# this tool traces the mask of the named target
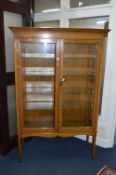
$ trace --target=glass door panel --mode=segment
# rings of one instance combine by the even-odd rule
[[[62,90],[63,95],[62,96],[62,123],[63,127],[70,127],[87,126],[91,126],[92,122],[92,118],[94,101],[93,102],[95,91],[95,78],[96,72],[97,44],[81,43],[65,43],[64,46],[64,52],[63,69]]]
[[[55,11],[53,12],[60,10],[60,0],[52,0],[48,1],[44,0],[35,0],[34,5],[34,11],[35,13],[39,13],[43,12],[44,13],[48,12],[52,12]]]
[[[46,21],[38,22],[34,22],[34,26],[36,27],[47,28],[45,27],[52,28],[59,28],[60,26],[60,21],[59,20],[55,20],[53,21]]]
[[[55,72],[56,44],[54,43],[49,43],[45,41],[46,42],[34,43],[22,43],[22,48],[21,46],[22,51],[22,55],[23,75],[23,92],[24,100],[23,98],[24,104],[24,127],[27,128],[51,128],[55,127],[54,124],[54,103],[55,103],[54,99],[55,87],[54,83],[55,77]]]
[[[74,8],[79,7],[77,8],[82,7],[91,6],[100,5],[112,3],[112,0],[82,0],[84,1],[76,0],[70,0],[70,8]]]

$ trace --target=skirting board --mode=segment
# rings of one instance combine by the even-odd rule
[[[112,148],[112,144],[111,144],[110,140],[102,139],[104,138],[97,137],[96,144],[97,145],[103,148]],[[85,141],[86,139],[86,137],[84,136],[75,136],[75,137]],[[92,136],[89,137],[89,142],[92,143]]]

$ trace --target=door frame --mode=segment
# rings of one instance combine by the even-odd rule
[[[4,21],[4,12],[10,12],[20,14],[22,15],[23,25],[24,26],[30,26],[31,24],[32,19],[31,18],[30,9],[32,9],[32,0],[26,0],[21,3],[11,2],[7,0],[6,1],[2,0],[0,0],[0,39],[1,37],[0,48],[1,52],[0,53],[0,152],[1,154],[5,154],[9,152],[9,150],[17,144],[16,141],[16,136],[15,136],[12,138],[10,138],[9,133],[8,113],[8,109],[7,94],[7,86],[16,84],[15,83],[14,74],[14,72],[6,72],[6,63],[5,58],[6,60],[5,51],[5,40]]]

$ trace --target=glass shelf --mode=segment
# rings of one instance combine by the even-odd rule
[[[25,58],[23,61],[23,66],[26,67],[54,67],[55,65],[55,64],[52,58],[46,59],[41,58],[37,59],[38,58]]]
[[[54,72],[54,68],[50,67],[25,67],[24,70],[24,74],[27,75],[31,75],[38,76],[38,75],[42,76],[46,75],[44,76],[53,76],[55,71]]]
[[[42,121],[40,120],[36,121],[32,120],[32,121],[25,120],[24,123],[25,128],[40,128],[38,129],[43,128],[41,129],[48,128],[53,128],[54,126],[54,122],[52,121]]]
[[[53,98],[53,96],[51,95],[46,95],[48,94],[44,95],[46,94],[41,95],[35,94],[31,95],[33,94],[26,94],[25,101],[26,102],[50,102],[54,101]]]
[[[85,126],[88,127],[86,126],[90,127],[91,125],[91,121],[82,121],[84,122],[80,121],[81,122],[77,121],[79,122],[73,121],[63,121],[63,128],[64,126],[63,130],[65,127],[70,127],[68,128],[75,127],[81,127]]]
[[[54,86],[54,82],[46,81],[37,82],[35,81],[27,81],[29,82],[25,82],[25,88],[33,88],[31,89],[36,88],[53,88]]]
[[[70,72],[66,71],[68,72],[64,72],[64,76],[69,76],[67,75],[72,76],[70,75],[77,76],[81,76],[79,75],[86,76],[95,76],[96,74],[96,72]]]
[[[25,110],[44,110],[42,109],[46,110],[51,109],[51,111],[54,107],[54,103],[52,102],[47,102],[49,101],[45,102],[29,102],[25,104]]]
[[[63,89],[64,94],[68,94],[66,93],[71,94],[79,94],[82,93],[80,94],[86,93],[87,94],[91,94],[95,93],[95,88],[72,88],[74,87],[70,88],[66,87],[68,88],[64,88],[64,91]]]
[[[26,91],[25,89],[26,93],[30,94],[34,93],[32,94],[46,94],[44,95],[49,94],[53,93],[53,88],[49,87],[51,88],[47,87],[35,87],[31,88],[33,87],[28,87],[27,89],[26,87]]]
[[[40,58],[45,59],[51,58],[50,59],[52,58],[53,60],[55,58],[55,54],[47,54],[33,53],[22,53],[22,57],[25,58],[35,58],[42,59]]]
[[[65,101],[64,105],[63,103],[63,109],[90,109],[91,108],[92,109],[93,108],[93,104],[90,102],[79,102],[81,101],[74,103],[75,102],[70,103],[72,102],[68,102]],[[91,107],[90,108],[90,106],[91,106]]]
[[[88,59],[94,59],[95,60],[96,59],[96,55],[82,55],[74,54],[70,54],[66,55],[65,53],[64,58],[65,59],[83,59],[81,60]]]
[[[45,109],[41,110],[43,109],[37,110],[37,109],[35,110],[28,110],[24,111],[25,115],[24,122],[25,128],[38,128],[49,127],[47,128],[53,127],[54,123],[53,117],[54,113],[54,111],[52,110]]]

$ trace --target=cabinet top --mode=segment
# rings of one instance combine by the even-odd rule
[[[34,32],[32,31],[49,31],[56,32],[54,31],[62,32],[66,31],[65,32],[67,31],[68,32],[93,32],[97,33],[95,32],[100,33],[98,32],[103,33],[107,33],[111,30],[105,29],[101,29],[87,28],[46,28],[32,27],[8,27],[14,32],[28,31],[26,30]]]
[[[18,38],[21,37],[27,38],[28,37],[32,37],[37,36],[35,37],[40,37],[40,33],[41,35],[42,37],[47,38],[64,38],[68,39],[69,35],[71,37],[72,35],[72,39],[77,39],[79,35],[80,36],[83,38],[85,36],[86,36],[85,39],[88,35],[91,39],[91,35],[98,36],[107,36],[107,35],[110,30],[102,29],[98,29],[82,28],[46,28],[30,27],[9,27],[14,34],[14,35],[18,37]],[[43,37],[42,34],[43,34],[44,34]],[[45,35],[46,33],[48,35]],[[76,33],[76,37],[75,35]]]

